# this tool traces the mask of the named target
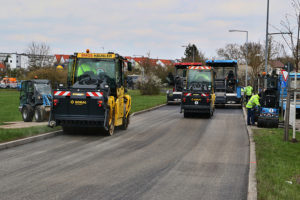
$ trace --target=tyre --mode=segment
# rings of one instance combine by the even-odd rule
[[[35,119],[36,122],[40,122],[44,121],[44,118],[45,114],[44,110],[42,106],[36,106],[34,115]]]
[[[110,123],[108,121],[108,126],[106,131],[105,129],[105,133],[109,136],[112,136],[114,132],[114,127],[115,129],[114,124],[114,112],[112,118],[112,119]]]
[[[22,109],[22,117],[24,122],[32,122],[33,117],[34,113],[32,106],[28,105],[24,105]]]
[[[126,117],[124,116],[122,125],[119,127],[123,130],[126,130],[128,127],[130,120],[130,115],[129,115]]]

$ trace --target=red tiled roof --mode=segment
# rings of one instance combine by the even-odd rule
[[[56,59],[59,64],[61,62],[61,58],[63,58],[65,61],[69,59],[70,55],[56,54],[55,55]]]
[[[0,63],[0,68],[2,69],[6,69],[6,66],[2,63]]]
[[[157,65],[158,60],[159,61],[163,63],[165,65],[171,65],[174,63],[170,60],[164,59],[154,59],[150,58],[150,59],[150,63],[153,65]],[[134,60],[136,62],[140,64],[141,64],[141,63],[146,61],[146,59],[149,59],[149,58],[145,57],[127,57],[127,59],[129,58]]]
[[[55,56],[58,63],[59,63],[61,59],[61,55],[57,55],[57,53]]]
[[[270,65],[274,68],[280,68],[284,67],[284,64],[280,61],[276,61],[278,60],[274,61],[270,61]]]
[[[173,62],[171,60],[161,59],[159,60],[166,65],[173,65]]]
[[[63,60],[68,60],[70,56],[71,55],[63,55],[61,56],[65,59]]]

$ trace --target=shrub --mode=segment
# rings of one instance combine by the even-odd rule
[[[68,70],[66,69],[57,69],[54,67],[45,67],[32,71],[29,72],[27,78],[30,79],[34,79],[35,75],[36,77],[37,75],[38,79],[46,79],[50,80],[52,87],[56,87],[58,84],[62,84],[66,85],[67,81],[67,74]]]
[[[140,89],[140,93],[143,95],[156,95],[160,93],[161,81],[158,77],[152,74],[151,74],[146,77],[141,77],[138,83],[138,88]]]

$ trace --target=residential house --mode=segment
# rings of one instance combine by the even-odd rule
[[[0,63],[0,72],[4,72],[6,70],[6,66],[2,63]]]
[[[66,65],[69,61],[70,55],[59,54],[55,54],[54,57],[54,64],[57,65]]]
[[[142,66],[145,61],[146,63],[146,59],[149,59],[149,58],[145,57],[134,57],[126,56],[127,60],[131,62],[133,67],[136,69],[137,69],[141,70],[141,66]],[[152,66],[159,66],[164,67],[175,64],[173,60],[161,59],[155,59],[151,58],[150,57],[150,62]]]
[[[5,63],[7,65],[9,65],[10,69],[14,69],[19,68],[27,69],[29,65],[29,60],[28,55],[24,54],[12,53],[0,53],[0,62]]]
[[[284,66],[284,65],[281,61],[275,60],[273,61],[269,61],[269,66],[276,71],[276,74],[280,74],[282,69]]]

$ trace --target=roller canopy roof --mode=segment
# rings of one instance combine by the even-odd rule
[[[221,66],[219,67],[224,67],[228,66],[229,67],[236,66],[237,64],[237,60],[207,60],[206,63],[208,66],[212,66],[216,67]]]

